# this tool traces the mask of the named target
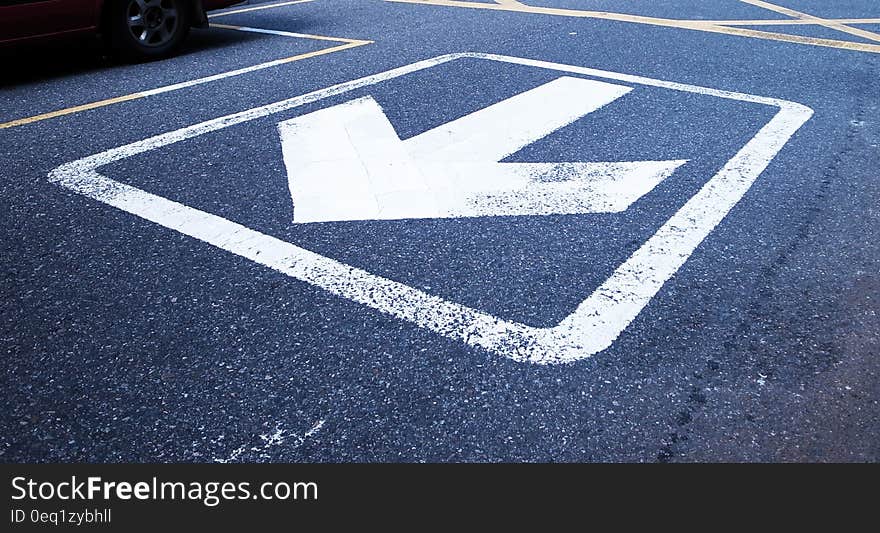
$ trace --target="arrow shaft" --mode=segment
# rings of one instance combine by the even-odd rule
[[[453,208],[451,215],[461,217],[515,215],[581,214],[602,212],[609,213],[621,212],[650,191],[687,161],[685,160],[610,163],[504,163],[486,166],[482,174],[495,174],[495,181],[507,181],[518,185],[512,187],[473,191]]]
[[[497,162],[536,141],[623,96],[632,90],[628,87],[592,80],[564,76],[542,85],[435,128],[406,141],[407,148],[415,160]]]

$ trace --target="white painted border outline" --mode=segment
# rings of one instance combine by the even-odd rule
[[[78,193],[192,237],[328,291],[445,336],[517,361],[539,364],[571,363],[607,349],[743,196],[797,130],[813,115],[811,108],[792,102],[556,63],[481,53],[454,53],[419,62],[252,109],[221,117],[129,144],[62,165],[49,174],[50,180]],[[101,166],[191,138],[463,58],[483,59],[548,69],[777,107],[779,111],[742,149],[572,313],[555,327],[541,328],[504,320],[370,273],[211,214],[112,180],[96,171]]]

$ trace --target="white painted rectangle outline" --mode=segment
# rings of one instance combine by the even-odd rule
[[[550,62],[481,53],[459,53],[440,56],[267,105],[221,117],[102,152],[58,167],[49,174],[49,179],[73,191],[197,239],[338,295],[430,330],[520,362],[551,364],[574,362],[607,349],[742,197],[791,137],[813,115],[811,108],[792,102]],[[516,64],[777,107],[779,111],[743,148],[571,314],[555,327],[539,328],[504,320],[359,269],[211,214],[110,179],[96,171],[103,165],[195,137],[463,58],[481,59]]]

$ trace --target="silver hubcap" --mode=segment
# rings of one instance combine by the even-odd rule
[[[178,15],[173,0],[131,0],[126,11],[127,24],[132,36],[142,44],[148,46],[160,46],[170,42],[178,26]]]

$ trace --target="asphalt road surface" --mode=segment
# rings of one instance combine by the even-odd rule
[[[213,29],[193,30],[181,55],[147,64],[120,64],[93,47],[51,47],[7,57],[0,93],[0,342],[3,354],[0,460],[5,462],[690,461],[878,461],[880,452],[880,6],[873,0],[663,1],[601,0],[449,1],[317,0],[238,6],[212,16]]]

